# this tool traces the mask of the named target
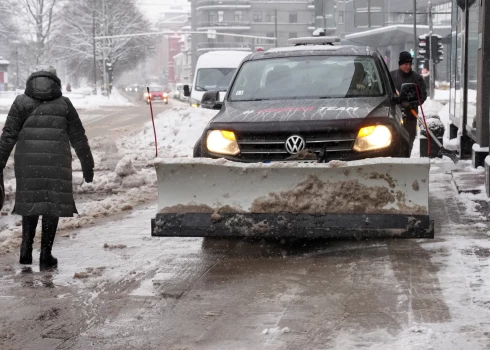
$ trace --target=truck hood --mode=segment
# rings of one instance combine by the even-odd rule
[[[332,120],[361,119],[367,117],[389,117],[390,102],[388,97],[383,96],[380,97],[344,98],[296,100],[275,100],[261,101],[225,102],[225,106],[212,121],[218,123],[251,123],[274,122],[315,121]]]

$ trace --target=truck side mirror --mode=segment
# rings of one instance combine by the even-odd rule
[[[185,85],[183,86],[184,96],[186,97],[190,97],[191,93],[190,94],[190,89],[189,85]]]
[[[222,102],[221,104],[219,97],[219,91],[209,91],[205,92],[201,100],[201,108],[220,110],[222,106]]]
[[[402,84],[398,99],[400,103],[401,102],[415,103],[418,102],[418,95],[420,94],[420,90],[417,94],[417,89],[419,89],[418,85],[417,84],[409,83],[404,83],[406,84]]]

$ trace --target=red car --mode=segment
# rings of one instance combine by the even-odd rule
[[[168,105],[168,93],[164,87],[162,86],[157,86],[151,85],[153,86],[149,86],[150,92],[145,91],[144,96],[144,98],[149,105],[151,99],[152,102],[163,102]]]

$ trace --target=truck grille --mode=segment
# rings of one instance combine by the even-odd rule
[[[271,160],[283,160],[291,155],[286,151],[285,147],[286,139],[296,133],[281,133],[283,134],[241,134],[237,135],[237,139],[241,153],[240,157],[244,160],[254,160],[258,161]],[[353,145],[355,141],[356,133],[350,132],[307,133],[297,133],[297,135],[304,137],[306,144],[306,149],[319,154],[321,150],[325,148],[327,152],[327,159],[341,159],[343,155],[351,153]]]

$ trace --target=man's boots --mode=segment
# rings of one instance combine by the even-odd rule
[[[40,260],[40,269],[43,270],[52,268],[57,266],[58,262],[56,258],[52,256],[51,252],[57,228],[59,218],[55,217],[43,216],[42,229],[41,247]]]
[[[22,221],[22,242],[20,252],[20,257],[19,264],[32,264],[32,255],[33,243],[35,235],[36,228],[38,220],[38,216],[23,216]]]

